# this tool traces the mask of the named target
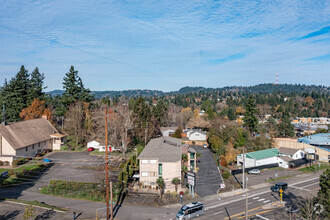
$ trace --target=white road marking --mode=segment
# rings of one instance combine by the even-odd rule
[[[269,220],[269,219],[259,215],[255,215],[258,217],[265,220]]]
[[[249,205],[253,203],[254,202],[250,202],[250,203],[247,204]]]
[[[254,197],[253,200],[260,198],[261,197]]]
[[[262,201],[266,199],[263,198],[261,199],[257,200],[259,201]]]
[[[211,215],[217,215],[222,213],[224,211],[219,211],[221,212],[217,212]]]
[[[267,200],[262,203],[267,203],[271,201],[269,200]]]
[[[302,187],[300,188],[305,188],[312,185],[319,184],[319,182],[314,182],[316,183],[309,184]]]
[[[294,186],[290,186],[290,188],[299,189],[300,190],[304,190],[309,192],[309,190],[299,187]]]
[[[208,210],[220,207],[221,206],[227,205],[232,203],[237,202],[242,200],[241,196],[240,198],[230,200],[230,201],[220,203],[212,205],[207,205],[205,209],[203,210]],[[289,187],[302,183],[314,180],[319,179],[319,177],[315,177],[310,179],[304,180],[290,184],[289,183]],[[251,197],[262,195],[270,192],[269,188],[268,190],[260,191],[262,192],[257,192],[253,195],[248,196],[248,198],[253,198]]]

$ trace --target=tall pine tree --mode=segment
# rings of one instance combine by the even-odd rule
[[[89,89],[85,89],[83,83],[81,79],[78,75],[78,71],[74,69],[74,66],[71,66],[69,72],[67,72],[64,78],[63,87],[65,90],[64,94],[63,92],[62,100],[65,106],[67,107],[71,104],[77,101],[91,102],[89,101],[91,101],[93,97],[91,94]]]
[[[257,132],[257,128],[258,120],[256,116],[257,110],[255,102],[252,95],[250,95],[244,107],[245,107],[245,111],[243,120],[244,122],[244,126],[245,126],[249,128],[250,132]]]
[[[22,65],[19,72],[17,73],[15,77],[11,79],[11,80],[7,86],[5,99],[3,100],[6,107],[6,117],[8,121],[18,121],[20,120],[19,113],[20,113],[22,109],[26,108],[28,106],[29,96],[30,81],[28,72],[23,65]]]
[[[34,99],[42,99],[44,95],[43,91],[41,91],[47,87],[43,87],[44,81],[45,78],[43,73],[40,73],[38,68],[37,66],[31,74],[30,79],[29,99],[28,102],[32,103]]]

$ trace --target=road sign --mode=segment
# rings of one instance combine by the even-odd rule
[[[281,189],[278,191],[281,193],[283,193],[283,190]]]
[[[195,177],[193,176],[188,175],[187,178],[188,176],[188,183],[193,186],[195,185]]]
[[[220,186],[221,190],[223,188],[225,188],[225,184],[223,183],[221,183]]]

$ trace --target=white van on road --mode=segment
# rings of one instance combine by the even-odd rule
[[[203,203],[199,202],[193,202],[188,204],[187,204],[181,207],[180,211],[177,213],[176,218],[178,220],[184,220],[191,219],[191,218],[199,216],[204,214],[204,207]]]

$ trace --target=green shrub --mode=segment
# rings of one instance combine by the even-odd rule
[[[224,171],[222,175],[224,179],[228,179],[230,177],[230,173],[228,171]]]
[[[0,160],[0,166],[3,166],[4,164],[4,162]]]

